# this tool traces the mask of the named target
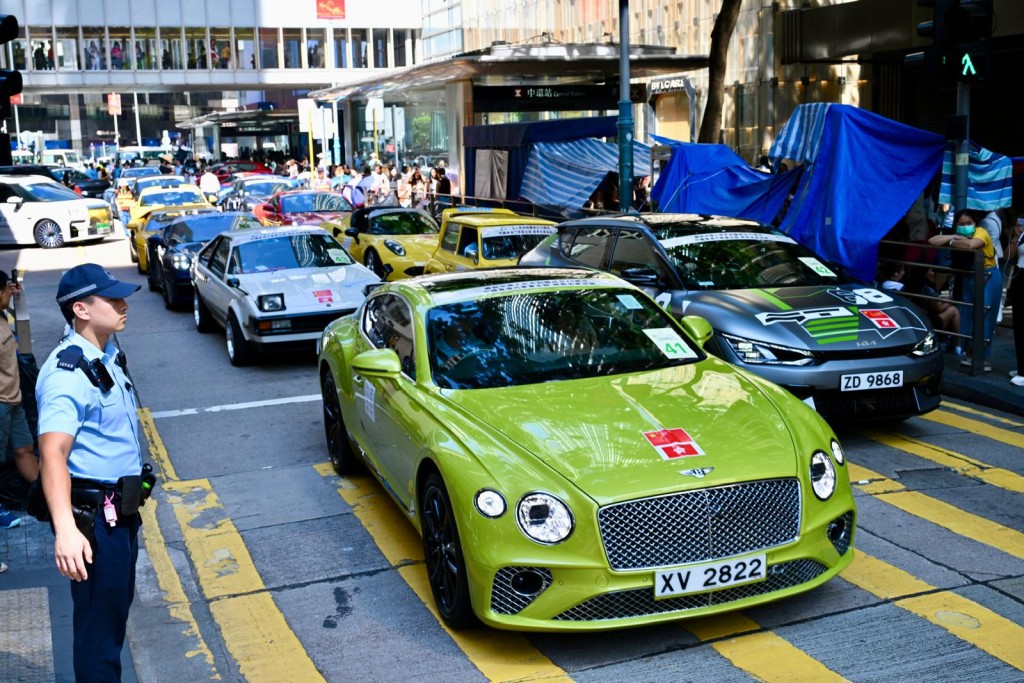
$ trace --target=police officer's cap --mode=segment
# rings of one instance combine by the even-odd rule
[[[92,263],[86,263],[70,269],[62,277],[58,286],[56,300],[59,305],[64,306],[89,296],[95,295],[110,299],[118,299],[125,298],[139,290],[141,285],[125,283],[117,280],[102,266]]]

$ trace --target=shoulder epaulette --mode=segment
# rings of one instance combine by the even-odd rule
[[[69,345],[60,351],[57,355],[57,366],[62,369],[72,371],[78,368],[84,356],[82,348],[76,345]]]

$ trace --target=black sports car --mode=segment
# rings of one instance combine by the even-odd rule
[[[52,173],[56,178],[60,182],[74,191],[84,197],[97,198],[101,198],[104,191],[110,187],[110,183],[106,180],[97,179],[91,178],[86,174],[73,168],[51,168]]]
[[[148,284],[151,291],[162,291],[166,308],[172,309],[192,300],[192,287],[189,270],[193,258],[205,243],[224,231],[262,227],[257,219],[250,214],[242,212],[221,212],[213,211],[178,217],[166,224],[161,231],[154,233],[148,240]]]

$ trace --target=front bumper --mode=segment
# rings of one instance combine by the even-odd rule
[[[243,332],[249,341],[263,348],[300,344],[320,339],[324,329],[332,322],[338,318],[351,314],[355,309],[339,309],[328,313],[320,312],[306,314],[249,316],[243,325]]]

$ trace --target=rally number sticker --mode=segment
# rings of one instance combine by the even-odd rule
[[[683,568],[655,572],[655,599],[716,590],[766,580],[766,554],[761,554],[756,556],[692,565]]]
[[[665,356],[671,359],[693,359],[697,357],[696,353],[682,338],[675,330],[666,327],[662,328],[645,329],[644,332],[655,344]]]
[[[837,275],[817,259],[812,257],[800,257],[799,260],[805,265],[817,274],[826,277],[836,278]]]

